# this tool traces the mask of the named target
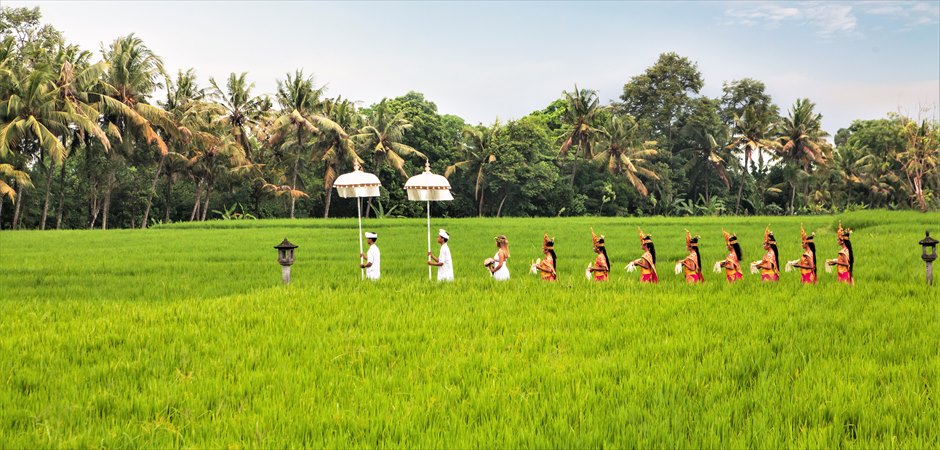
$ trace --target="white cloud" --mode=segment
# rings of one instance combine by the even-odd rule
[[[860,4],[860,8],[864,13],[892,18],[901,22],[908,27],[928,25],[940,23],[940,2],[910,1],[902,1],[882,2],[868,2]]]
[[[810,2],[784,5],[776,2],[761,2],[759,3],[732,3],[731,7],[723,12],[731,24],[776,29],[784,25],[797,24],[803,23],[815,28],[817,34],[824,37],[840,35],[856,36],[857,19],[853,11],[853,5],[841,3],[828,3]]]

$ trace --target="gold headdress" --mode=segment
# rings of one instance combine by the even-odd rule
[[[808,235],[806,233],[802,223],[801,224],[801,239],[803,243],[812,242],[813,242],[815,234],[815,233]]]
[[[652,236],[643,232],[639,227],[637,227],[640,239],[642,244],[651,243],[652,243]]]
[[[691,248],[698,247],[698,243],[700,236],[697,235],[693,237],[690,233],[686,228],[686,241],[687,247]]]
[[[722,228],[723,235],[725,240],[728,245],[730,245],[737,242],[737,236],[734,234],[730,234]]]
[[[597,235],[594,231],[592,227],[591,229],[593,245],[596,247],[604,247],[605,245],[605,239],[604,235]]]
[[[843,227],[840,220],[837,232],[837,236],[842,240],[848,240],[850,236],[853,231],[851,229],[847,228],[843,228]]]
[[[555,238],[550,238],[546,233],[543,238],[543,247],[542,245],[543,250],[548,250],[553,249],[554,243]]]
[[[776,244],[775,238],[773,234],[768,225],[765,229],[764,242],[766,244]]]

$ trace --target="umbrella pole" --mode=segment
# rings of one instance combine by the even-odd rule
[[[363,251],[362,232],[361,209],[361,198],[357,196],[357,212],[359,232],[358,236],[359,236],[360,261],[360,265],[362,265],[363,261],[362,255]],[[361,268],[361,279],[364,279],[364,268]]]
[[[431,262],[431,255],[430,257],[431,249],[430,226],[430,201],[427,201],[427,233],[428,255],[428,261]],[[430,264],[428,266],[429,281],[432,280],[432,270]]]

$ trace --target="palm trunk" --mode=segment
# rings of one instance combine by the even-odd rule
[[[170,218],[172,194],[173,174],[168,171],[167,176],[165,196],[165,213],[164,222],[169,224]]]
[[[149,189],[144,213],[141,225],[141,229],[147,228],[153,197],[155,193],[158,180],[166,159],[166,154],[162,154],[155,173],[150,190]]]
[[[296,185],[298,168],[299,160],[299,155],[295,159],[293,167],[293,171],[291,185],[291,190],[296,190]],[[295,218],[295,209],[296,197],[291,192],[290,199],[290,218],[293,219]]]
[[[48,210],[51,197],[51,190],[54,171],[54,162],[48,157],[48,167],[46,171],[46,184],[44,196],[43,205],[40,223],[40,229],[45,231],[46,220],[48,216]]]
[[[496,216],[497,218],[501,217],[501,210],[509,194],[507,194],[502,200],[499,205]]]
[[[739,215],[740,206],[743,193],[743,187],[746,181],[748,176],[747,165],[747,159],[744,164],[745,164],[743,168],[741,180],[739,184],[739,187],[737,195],[735,210],[735,215]]]
[[[789,212],[792,214],[794,211],[795,196],[796,190],[795,183],[791,182],[789,182],[791,189],[791,196],[789,208]]]
[[[195,221],[200,211],[201,199],[202,194],[203,184],[201,179],[196,181],[195,191],[194,198],[195,196],[194,205],[191,213],[190,222]]]
[[[478,215],[479,217],[483,217],[484,194],[484,193],[481,189],[479,197],[478,211]]]
[[[102,211],[102,230],[108,230],[108,219],[113,188],[114,178],[115,178],[113,172],[108,174],[108,180],[106,184],[105,193],[105,197],[103,202]]]
[[[63,213],[64,203],[64,196],[66,188],[65,183],[65,166],[64,161],[60,168],[59,181],[59,193],[58,204],[56,212],[56,228],[57,230],[61,229]]]
[[[924,195],[922,184],[922,176],[915,176],[913,179],[914,188],[916,197],[922,212],[927,212],[927,206]]]
[[[205,202],[203,207],[201,217],[201,222],[206,220],[210,202],[212,190],[212,181],[208,180],[207,182]]]
[[[364,217],[368,219],[370,216],[371,209],[372,197],[369,197],[368,201],[367,202],[367,207],[365,212]]]
[[[19,226],[19,222],[21,218],[21,207],[23,202],[23,198],[25,193],[25,186],[18,186],[13,220],[11,227],[12,230],[16,230]]]
[[[91,218],[90,222],[89,229],[94,229],[100,210],[100,205],[98,191],[98,183],[96,182],[91,185],[92,190],[90,204],[89,203],[90,210],[89,210]]]
[[[330,210],[332,193],[332,186],[327,186],[325,190],[325,197],[324,214],[323,218],[329,218],[329,214]]]

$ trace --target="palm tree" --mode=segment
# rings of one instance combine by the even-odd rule
[[[563,158],[572,147],[576,149],[572,172],[572,184],[573,186],[577,170],[578,158],[591,160],[595,156],[592,147],[593,142],[598,131],[593,125],[596,115],[599,110],[599,99],[595,90],[587,89],[579,89],[576,84],[572,92],[564,91],[563,94],[565,98],[566,108],[562,121],[568,129],[560,138],[563,142],[558,153]]]
[[[298,190],[297,182],[299,173],[301,160],[305,159],[307,149],[312,148],[310,140],[312,136],[318,135],[324,130],[330,130],[343,138],[348,137],[342,127],[324,115],[320,114],[321,106],[321,97],[325,87],[315,88],[313,76],[305,77],[302,70],[297,70],[293,77],[288,73],[286,81],[278,80],[278,89],[277,98],[280,104],[282,113],[275,121],[272,126],[274,134],[270,142],[274,145],[281,143],[287,144],[293,139],[294,152],[291,156],[290,186],[293,191]],[[290,217],[295,218],[295,205],[297,196],[291,194]]]
[[[98,123],[100,113],[95,107],[95,103],[92,99],[96,95],[94,91],[107,67],[103,61],[90,65],[91,52],[82,51],[76,46],[65,46],[59,50],[55,58],[58,75],[56,82],[59,101],[57,107],[61,110],[73,112],[87,119],[89,123],[94,125],[90,132],[103,142],[108,140]],[[80,127],[70,125],[70,132],[62,139],[64,143],[68,143],[63,161],[59,166],[59,193],[56,224],[58,230],[61,226],[65,188],[64,181],[66,168],[64,159],[68,157],[86,141],[87,133]],[[45,229],[52,183],[51,165],[47,174],[47,185],[40,225],[40,229]],[[105,149],[107,150],[110,144],[106,142]]]
[[[107,49],[103,49],[104,58],[109,66],[102,83],[104,95],[99,96],[100,108],[109,127],[122,136],[123,143],[121,147],[125,154],[130,153],[133,149],[134,138],[155,146],[161,159],[165,157],[168,149],[163,137],[158,133],[158,129],[171,136],[176,135],[178,130],[168,113],[161,108],[147,103],[148,97],[157,89],[163,86],[159,78],[167,79],[161,58],[154,54],[139,38],[131,34],[115,40]],[[102,208],[102,228],[106,230],[111,197],[116,179],[113,171],[109,171],[105,185],[105,196]]]
[[[31,187],[32,185],[28,172],[16,170],[12,164],[0,163],[0,219],[2,219],[2,215],[3,205],[6,198],[10,199],[11,203],[16,203],[17,195],[16,189],[6,182],[8,179],[12,179],[15,186],[27,187]],[[2,220],[0,220],[0,224],[2,224]]]
[[[725,148],[741,152],[744,159],[736,202],[735,215],[739,212],[744,185],[750,175],[749,171],[755,152],[762,158],[762,151],[774,148],[777,144],[770,138],[776,126],[776,117],[768,110],[749,106],[744,109],[744,115],[734,117],[734,129],[731,142]]]
[[[210,78],[210,83],[213,89],[212,95],[215,100],[220,102],[225,110],[224,121],[233,137],[242,148],[248,160],[253,161],[258,158],[253,152],[249,139],[250,132],[259,122],[264,98],[251,95],[254,84],[247,81],[247,73],[243,72],[238,75],[231,73],[227,79],[225,91],[220,87],[214,78]]]
[[[927,205],[924,190],[924,179],[937,173],[937,167],[940,160],[940,133],[937,124],[922,120],[920,126],[913,120],[904,117],[901,121],[902,126],[901,133],[905,143],[905,149],[898,154],[898,160],[903,163],[903,169],[915,198],[923,212],[927,212]]]
[[[705,193],[706,202],[710,201],[710,192],[711,176],[717,176],[726,187],[730,189],[730,180],[726,167],[735,159],[727,154],[727,150],[720,145],[714,135],[699,123],[687,122],[680,131],[680,134],[692,144],[680,151],[688,156],[688,161],[684,169],[692,181],[704,179]],[[721,133],[721,129],[716,132]],[[724,135],[720,139],[724,139]]]
[[[822,165],[826,164],[831,150],[825,138],[830,135],[821,129],[821,114],[813,112],[815,104],[805,98],[798,99],[788,113],[788,117],[783,120],[779,129],[780,136],[778,140],[779,144],[775,148],[777,152],[777,158],[792,168],[799,168],[803,173],[796,174],[807,181],[812,171],[813,164]],[[789,182],[791,187],[791,197],[789,209],[792,213],[794,208],[796,185],[796,180],[791,177]],[[804,185],[804,194],[808,193],[808,181]]]
[[[377,170],[388,164],[404,178],[408,176],[404,169],[404,157],[416,157],[427,159],[425,155],[417,150],[403,143],[404,132],[413,126],[404,116],[404,111],[393,115],[388,109],[387,99],[383,99],[364,117],[365,125],[357,134],[352,137],[363,151],[372,152]]]
[[[68,101],[60,101],[60,89],[56,84],[56,74],[47,67],[41,67],[14,81],[14,93],[0,102],[0,111],[3,111],[3,121],[0,125],[0,156],[5,156],[15,147],[24,154],[36,155],[37,159],[45,163],[47,175],[47,188],[42,225],[44,229],[53,168],[55,164],[62,164],[68,153],[68,149],[63,142],[74,130],[89,134],[98,138],[107,149],[111,144],[95,120],[97,116],[91,110]],[[19,184],[19,190],[25,188],[26,184]]]
[[[206,108],[196,113],[205,117],[202,121],[206,124],[206,129],[199,132],[199,138],[192,140],[191,150],[187,165],[191,176],[198,186],[202,186],[195,199],[195,203],[191,219],[206,220],[215,182],[221,176],[228,173],[237,173],[245,169],[247,160],[242,147],[230,133],[226,125],[218,122],[213,123],[209,119],[216,117],[217,111],[210,108]],[[205,192],[205,201],[201,203],[201,192]]]
[[[344,162],[363,161],[356,152],[355,145],[349,135],[326,128],[315,142],[315,155],[323,155],[319,157],[324,164],[323,186],[325,195],[324,206],[324,218],[328,218],[331,204],[333,183],[338,175],[339,166]],[[355,106],[352,102],[341,97],[323,102],[323,113],[339,125],[343,129],[354,129],[358,128],[361,117],[356,111]]]
[[[623,175],[632,186],[644,197],[648,196],[648,189],[640,177],[655,181],[660,179],[659,175],[649,167],[650,163],[649,159],[657,154],[656,141],[644,141],[640,136],[639,127],[636,121],[629,115],[621,117],[612,115],[606,122],[600,135],[598,148],[599,152],[593,157],[594,161],[605,163],[609,173],[615,175]]]
[[[206,95],[205,91],[199,88],[193,68],[186,71],[179,70],[175,83],[168,80],[167,93],[167,100],[161,105],[169,115],[177,131],[165,139],[168,149],[174,150],[162,153],[148,193],[145,210],[141,224],[142,229],[147,227],[153,198],[156,192],[156,186],[162,171],[171,155],[183,155],[186,151],[185,146],[195,140],[206,143],[215,137],[202,130],[209,128],[211,121],[222,114],[221,106],[204,102]],[[168,175],[168,184],[172,177]]]
[[[498,121],[488,128],[481,126],[464,126],[461,131],[465,141],[461,143],[465,154],[465,159],[446,168],[444,176],[449,178],[457,169],[469,170],[476,174],[475,179],[474,197],[478,202],[478,215],[483,217],[484,191],[486,185],[485,170],[487,165],[496,161],[496,148],[500,125]]]

